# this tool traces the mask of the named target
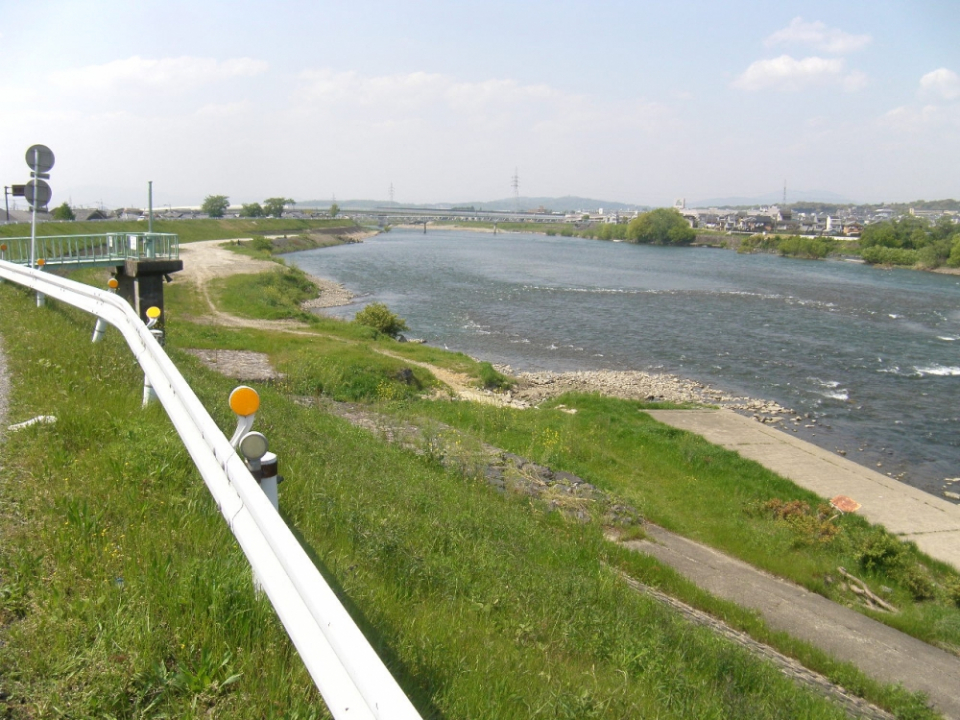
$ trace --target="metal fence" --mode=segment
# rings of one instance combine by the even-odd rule
[[[70,265],[75,266],[121,264],[128,259],[177,259],[179,255],[179,235],[170,233],[113,232],[89,235],[43,236],[36,237],[35,258],[44,260],[46,265]],[[31,257],[31,237],[26,237],[0,239],[7,247],[2,259],[19,264],[29,264]]]
[[[422,720],[416,710],[248,470],[243,461],[151,333],[130,306],[115,294],[13,263],[0,261],[0,278],[12,281],[100,317],[120,331],[165,409],[289,635],[334,718],[372,720]]]

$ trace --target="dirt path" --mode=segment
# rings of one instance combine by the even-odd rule
[[[186,244],[179,249],[185,267],[177,276],[177,280],[192,283],[197,287],[208,309],[208,315],[191,320],[229,327],[274,330],[297,334],[316,335],[307,324],[293,320],[267,320],[243,318],[218,310],[208,290],[213,279],[239,274],[255,274],[275,270],[279,267],[274,263],[234,252],[227,245],[240,240],[212,240]],[[450,387],[455,394],[464,399],[497,404],[504,404],[496,395],[484,393],[472,386],[472,380],[468,376],[443,369],[432,364],[414,361],[383,349],[373,349],[380,353],[429,370],[439,380]],[[263,370],[265,358],[259,353],[243,353],[235,351],[231,354],[220,353],[213,359],[199,355],[204,362],[225,374],[246,379],[262,379],[269,374]],[[307,303],[310,308],[332,307],[349,301],[349,292],[336,283],[311,277],[320,290],[320,297]],[[257,377],[249,377],[243,374],[250,373],[253,366],[257,366]]]

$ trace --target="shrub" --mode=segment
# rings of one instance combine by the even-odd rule
[[[960,580],[955,580],[949,584],[945,587],[947,599],[958,607],[960,607]]]
[[[401,331],[409,329],[406,322],[388,309],[384,303],[372,303],[364,308],[355,315],[355,322],[373,328],[378,332],[395,338]]]
[[[273,248],[272,241],[263,236],[257,236],[252,239],[251,244],[254,249],[260,251],[271,252]]]
[[[935,585],[927,574],[919,567],[914,565],[910,565],[903,568],[901,572],[897,573],[897,577],[903,585],[911,594],[915,600],[919,601],[933,599],[935,596]]]
[[[907,551],[907,546],[885,530],[880,530],[864,540],[857,552],[857,559],[860,565],[868,570],[877,569],[896,569],[903,565],[906,559]]]

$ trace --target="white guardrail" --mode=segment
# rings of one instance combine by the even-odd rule
[[[0,276],[95,315],[119,329],[165,409],[287,631],[335,719],[417,720],[421,717],[251,475],[247,467],[143,322],[125,301],[109,292],[9,262],[0,261]]]

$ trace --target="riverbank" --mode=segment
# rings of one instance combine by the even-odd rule
[[[658,712],[665,696],[683,699],[676,717],[773,717],[765,708],[787,707],[810,718],[837,718],[837,708],[786,681],[773,667],[684,623],[628,586],[623,576],[702,605],[789,653],[822,665],[833,680],[891,706],[924,709],[922,700],[872,682],[848,666],[826,661],[805,645],[769,631],[751,614],[700,595],[660,565],[605,541],[597,522],[566,522],[553,513],[547,501],[494,490],[470,476],[391,445],[315,407],[309,398],[330,398],[373,378],[363,398],[381,408],[401,386],[402,360],[379,365],[381,347],[434,363],[466,361],[422,346],[399,346],[343,323],[312,321],[307,333],[276,326],[248,330],[179,321],[171,324],[167,348],[201,401],[229,432],[235,421],[225,402],[236,382],[207,371],[184,350],[191,347],[261,349],[290,373],[283,383],[256,384],[262,399],[255,428],[267,434],[287,477],[280,500],[284,518],[374,637],[402,686],[425,715],[528,717],[534,707],[549,716],[627,717]],[[202,712],[220,718],[314,714],[321,702],[267,603],[253,592],[249,570],[169,421],[159,409],[140,409],[143,376],[116,331],[91,346],[89,316],[53,303],[37,309],[31,293],[4,286],[0,326],[12,368],[17,369],[15,420],[53,412],[58,423],[33,427],[10,438],[0,493],[0,714],[38,716],[54,705],[73,717],[96,717],[151,712],[179,718]],[[689,457],[665,464],[666,484],[692,474]],[[581,420],[583,414],[507,413],[533,420]],[[547,426],[529,437],[536,443],[555,437]],[[62,381],[63,394],[47,391],[52,372]],[[474,403],[432,403],[475,413]],[[733,692],[725,680],[732,662],[737,670]],[[178,315],[179,297],[168,302],[172,318]],[[655,431],[654,438],[673,444],[673,437]],[[646,422],[634,408],[629,422]],[[545,461],[538,445],[533,460]]]

